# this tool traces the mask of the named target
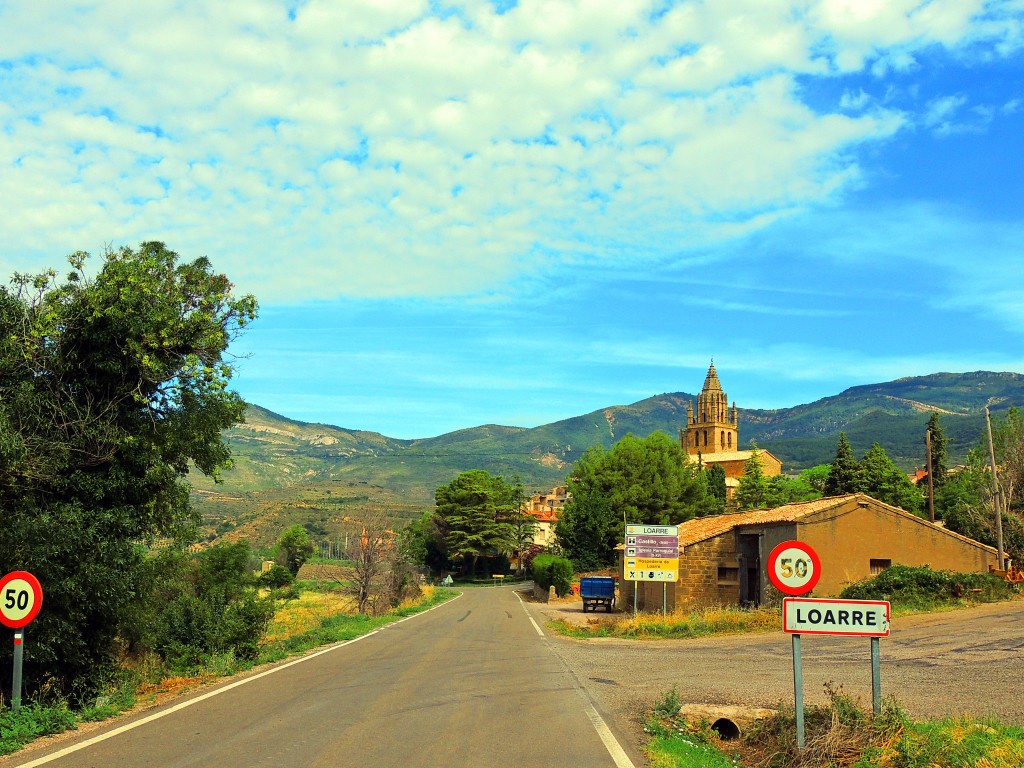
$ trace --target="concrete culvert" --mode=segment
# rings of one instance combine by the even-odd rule
[[[691,704],[680,707],[679,714],[690,722],[705,722],[711,724],[711,729],[724,741],[734,741],[740,738],[744,730],[748,729],[758,720],[778,714],[775,710],[760,708],[733,706]]]
[[[740,735],[740,730],[738,724],[727,718],[720,718],[711,724],[711,729],[716,732],[723,741],[733,741],[739,739]]]

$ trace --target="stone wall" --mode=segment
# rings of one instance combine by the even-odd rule
[[[676,587],[676,599],[679,608],[695,608],[738,604],[740,597],[739,570],[739,555],[736,535],[730,531],[717,537],[685,547],[680,560],[680,579]],[[719,568],[726,569],[720,576]]]

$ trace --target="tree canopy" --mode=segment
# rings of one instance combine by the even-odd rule
[[[704,473],[686,455],[679,443],[662,432],[655,432],[643,439],[627,434],[608,451],[597,445],[589,450],[577,461],[567,482],[572,499],[568,502],[556,527],[557,540],[578,568],[603,565],[612,561],[614,547],[624,534],[623,522],[669,525],[718,510],[717,500],[708,494]]]
[[[870,496],[893,506],[899,507],[916,514],[921,512],[924,500],[922,493],[908,478],[906,474],[895,465],[882,447],[876,441],[865,455],[860,463],[860,490]]]
[[[466,572],[473,574],[481,557],[511,553],[516,545],[513,528],[509,520],[521,500],[521,493],[499,476],[491,476],[487,471],[478,469],[463,472],[450,483],[435,489],[435,516],[450,558],[462,561]]]
[[[70,256],[71,272],[60,280],[54,270],[37,276],[16,275],[8,286],[0,287],[0,509],[0,573],[20,568],[33,572],[44,585],[47,606],[35,624],[26,659],[26,680],[80,693],[96,685],[109,666],[114,639],[134,593],[143,551],[137,546],[158,536],[186,538],[195,523],[184,478],[191,465],[214,476],[230,462],[220,431],[242,420],[245,403],[227,387],[233,371],[225,356],[229,343],[257,314],[252,296],[233,297],[231,283],[204,258],[187,262],[158,242],[145,242],[138,249],[124,248],[107,253],[95,276],[90,276],[87,253]]]

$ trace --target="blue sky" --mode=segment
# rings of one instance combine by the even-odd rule
[[[712,356],[728,394],[743,407],[785,407],[836,393],[849,386],[941,371],[1024,371],[1024,2],[857,0],[715,2],[347,0],[279,3],[250,0],[244,3],[0,3],[0,266],[3,275],[61,265],[66,254],[158,239],[188,258],[204,255],[261,303],[261,317],[238,343],[237,388],[248,400],[291,417],[412,439],[486,423],[533,426],[670,391],[698,391]]]

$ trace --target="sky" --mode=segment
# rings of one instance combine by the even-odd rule
[[[608,0],[389,0],[0,3],[0,274],[62,268],[67,254],[160,240],[187,259],[204,256],[261,304],[260,317],[230,349],[237,356],[234,388],[249,401],[291,418],[415,439],[489,423],[530,427],[667,392],[698,392],[712,357],[727,394],[743,408],[788,407],[838,393],[847,387],[942,371],[1024,370],[1024,0],[842,0],[691,2]]]

